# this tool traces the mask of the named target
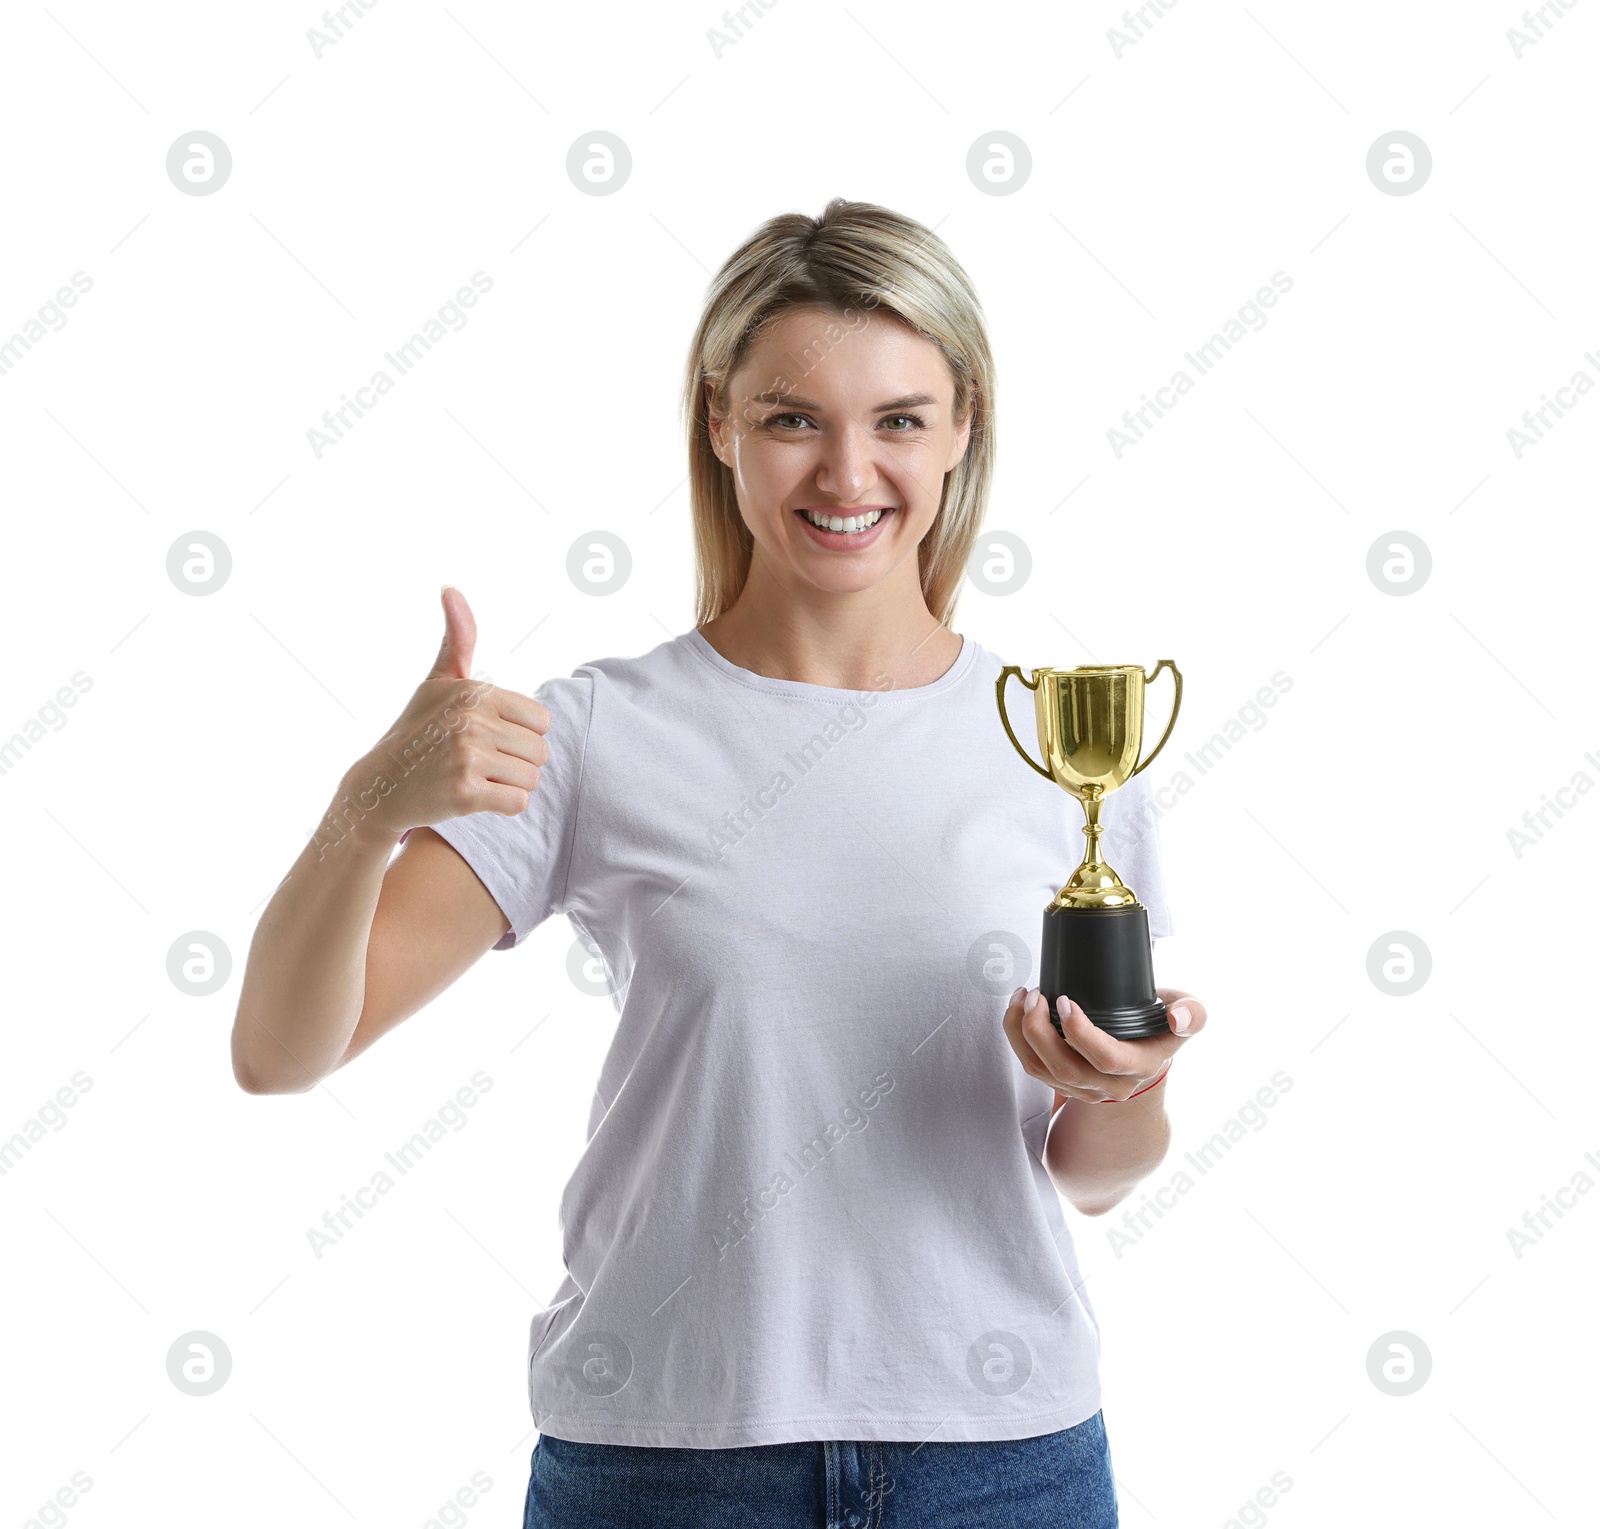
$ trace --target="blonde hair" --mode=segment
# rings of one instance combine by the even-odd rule
[[[847,318],[858,312],[885,311],[941,348],[953,374],[955,424],[974,414],[963,459],[945,475],[938,515],[918,548],[920,581],[928,609],[947,627],[952,619],[967,561],[986,512],[994,465],[994,367],[981,307],[972,282],[943,241],[917,221],[874,204],[834,198],[818,219],[792,212],[770,218],[729,257],[710,285],[703,314],[691,345],[685,380],[684,419],[689,438],[689,480],[696,555],[696,626],[705,625],[735,602],[748,577],[754,543],[739,511],[732,473],[716,456],[709,437],[706,381],[713,383],[716,413],[729,414],[728,383],[763,328],[786,310],[819,306]],[[778,378],[774,389],[792,391],[798,378]],[[818,363],[809,346],[804,356],[806,371]]]

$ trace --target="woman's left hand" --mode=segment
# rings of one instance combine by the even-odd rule
[[[1003,1028],[1025,1071],[1063,1096],[1089,1102],[1124,1101],[1156,1080],[1177,1050],[1206,1026],[1205,1005],[1181,989],[1157,988],[1157,996],[1167,1005],[1169,1033],[1132,1041],[1118,1040],[1092,1023],[1079,1005],[1064,996],[1058,1003],[1064,1035],[1058,1035],[1050,1021],[1045,1000],[1037,989],[1020,989],[1014,994],[1003,1018]]]

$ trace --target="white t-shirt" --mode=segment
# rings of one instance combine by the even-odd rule
[[[584,1150],[559,1207],[566,1277],[529,1330],[529,1398],[540,1431],[582,1442],[713,1448],[820,1439],[955,1441],[1025,1438],[1073,1426],[1099,1410],[1098,1327],[1042,1152],[1054,1091],[1024,1073],[1000,1026],[1009,993],[1037,980],[1042,911],[1082,856],[1082,806],[1017,758],[995,707],[999,659],[968,637],[949,671],[921,688],[857,692],[761,676],[729,662],[693,629],[638,657],[595,660],[533,692],[552,714],[548,760],[523,815],[475,814],[437,826],[481,878],[512,926],[495,948],[510,948],[558,912],[602,957],[620,1018],[598,1082]],[[1149,909],[1152,936],[1170,933],[1148,788],[1142,775],[1107,800],[1104,854]],[[1007,691],[1018,736],[1036,748],[1030,693],[1014,683]]]

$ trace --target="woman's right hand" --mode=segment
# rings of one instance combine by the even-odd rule
[[[398,841],[407,830],[486,810],[513,817],[525,810],[550,752],[545,736],[551,721],[549,710],[530,696],[469,679],[476,634],[474,618],[462,592],[447,584],[441,592],[446,628],[436,661],[397,719],[375,746],[346,772],[337,798],[317,837],[335,843],[349,833]]]

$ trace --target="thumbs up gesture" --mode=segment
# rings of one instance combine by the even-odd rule
[[[435,661],[398,718],[374,747],[345,773],[333,836],[341,838],[344,827],[398,841],[406,830],[482,811],[514,816],[525,810],[550,752],[545,736],[552,721],[548,709],[528,696],[469,678],[476,637],[475,621],[463,593],[447,584],[441,593],[446,629]]]

